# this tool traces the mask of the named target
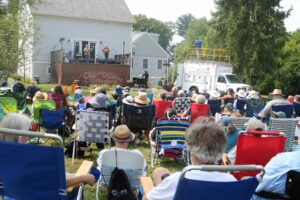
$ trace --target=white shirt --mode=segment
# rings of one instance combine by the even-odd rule
[[[117,148],[113,147],[110,149],[105,149],[101,151],[100,151],[99,155],[97,159],[98,167],[98,169],[101,169],[102,165],[102,157],[104,153],[104,152],[114,149],[120,149],[122,148]],[[144,158],[144,169],[143,176],[146,176],[147,174],[147,163]],[[135,152],[139,154],[143,157],[143,155],[139,150],[135,149],[136,150],[131,150],[129,151]]]
[[[165,178],[158,186],[157,186],[147,194],[147,198],[150,200],[172,200],[175,194],[177,186],[181,173],[182,172],[177,172]],[[217,182],[229,182],[236,181],[236,180],[231,174],[219,172],[209,172],[197,170],[187,172],[185,176],[188,179],[199,180]]]

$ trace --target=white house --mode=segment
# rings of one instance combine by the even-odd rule
[[[133,51],[132,67],[131,72],[131,77],[140,77],[146,69],[149,74],[149,80],[152,85],[156,85],[161,78],[166,78],[167,74],[167,67],[163,64],[167,63],[170,56],[158,43],[159,35],[157,34],[145,32],[134,32],[132,41]]]
[[[83,56],[85,45],[89,44],[92,50],[89,58],[104,59],[102,49],[107,45],[110,50],[109,58],[114,58],[115,55],[128,54],[132,54],[132,27],[135,22],[124,0],[48,0],[40,5],[30,9],[30,13],[33,17],[34,23],[38,28],[38,32],[33,37],[34,44],[31,50],[32,62],[29,66],[27,73],[29,77],[40,76],[40,82],[50,82],[51,66],[51,52],[57,50],[62,50],[72,58],[79,58]]]

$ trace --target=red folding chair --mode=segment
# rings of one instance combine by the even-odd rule
[[[172,102],[170,101],[153,101],[153,105],[155,105],[156,113],[156,114],[155,118],[158,119],[163,118],[164,116],[164,114],[165,110],[172,107]]]
[[[191,104],[190,108],[191,110],[191,114],[190,123],[191,123],[197,118],[201,116],[208,116],[209,114],[209,105],[207,104]]]
[[[247,131],[239,134],[237,144],[235,164],[236,165],[253,164],[265,166],[269,162],[271,158],[284,151],[285,138],[285,134],[281,132],[275,132],[253,131]],[[238,179],[241,179],[242,177],[249,176],[255,176],[259,171],[253,171],[251,172],[237,172],[232,174]]]

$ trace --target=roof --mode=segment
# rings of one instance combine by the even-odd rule
[[[32,7],[32,14],[55,16],[77,18],[95,20],[115,22],[129,23],[131,24],[135,23],[135,21],[125,1],[126,0],[48,0],[42,4]]]

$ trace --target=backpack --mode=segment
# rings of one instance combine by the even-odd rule
[[[136,198],[133,193],[127,176],[124,170],[120,169],[117,167],[115,167],[111,174],[111,176],[108,188],[107,189],[107,200],[136,200]]]

